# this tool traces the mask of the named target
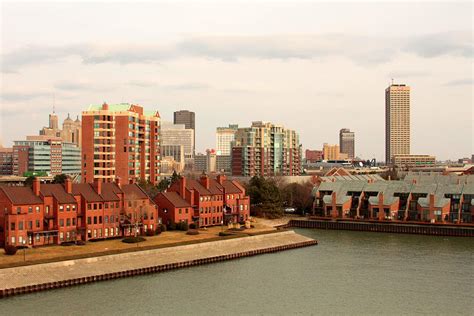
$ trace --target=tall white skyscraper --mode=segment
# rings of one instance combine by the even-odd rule
[[[386,162],[391,163],[394,155],[410,155],[410,87],[404,84],[391,84],[385,91],[386,124]]]

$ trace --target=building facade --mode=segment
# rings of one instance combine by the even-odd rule
[[[239,128],[236,133],[234,142],[232,142],[232,174],[238,176],[253,176],[258,175],[263,176],[286,175],[284,176],[300,175],[302,171],[302,149],[299,140],[299,136],[294,130],[290,130],[278,125],[267,122],[253,122],[251,127],[247,128]]]
[[[75,121],[71,119],[69,113],[67,117],[64,121],[62,125],[62,129],[59,128],[59,119],[57,114],[56,114],[53,109],[53,113],[49,115],[49,123],[47,127],[43,127],[39,132],[39,135],[43,136],[47,136],[53,138],[57,137],[61,138],[63,142],[70,143],[74,144],[79,147],[81,146],[81,130],[82,126],[78,116]]]
[[[352,133],[349,129],[344,128],[340,130],[339,135],[339,139],[340,153],[346,154],[347,158],[351,159],[355,158],[355,135],[353,131]]]
[[[307,149],[305,152],[305,158],[307,163],[315,163],[323,160],[324,155],[322,150],[313,150]]]
[[[157,184],[160,176],[160,117],[158,111],[144,111],[142,106],[126,103],[109,105],[105,103],[101,105],[92,105],[82,113],[82,182],[91,182],[95,179],[99,179],[105,182],[113,182],[118,176],[123,182],[137,179]]]
[[[392,158],[392,164],[400,168],[409,168],[427,166],[434,166],[436,163],[436,158],[435,156],[427,155],[416,155],[412,154],[414,155],[393,155]]]
[[[185,167],[189,169],[193,166],[194,162],[194,150],[195,146],[194,141],[194,129],[186,129],[184,124],[174,124],[170,122],[163,121],[161,125],[161,146],[169,146],[182,145],[184,152]]]
[[[24,173],[29,172],[37,174],[57,175],[61,174],[72,175],[77,175],[81,173],[81,150],[76,144],[64,142],[61,138],[43,135],[41,136],[27,136],[26,140],[14,141],[13,152],[13,174],[17,176],[23,176]]]
[[[403,84],[391,84],[385,91],[385,104],[386,152],[386,163],[392,163],[392,159],[394,155],[410,155],[410,143],[411,139],[410,132],[410,87]]]
[[[323,154],[324,160],[330,161],[339,160],[343,160],[348,159],[348,155],[340,152],[340,148],[339,145],[332,145],[325,143],[324,142],[323,149]]]
[[[0,175],[12,175],[13,173],[13,148],[0,148]]]
[[[366,181],[344,177],[334,177],[327,182],[320,183],[314,190],[314,213],[319,216],[338,218],[348,218],[386,220],[417,221],[432,222],[453,222],[474,223],[474,176],[445,176],[419,175],[417,176],[408,176],[402,181],[374,181],[370,179]]]
[[[155,230],[160,222],[156,205],[137,184],[122,184],[118,181],[111,183],[103,183],[97,179],[92,183],[73,184],[71,180],[67,179],[64,184],[41,184],[37,178],[31,187],[6,186],[0,188],[0,246],[9,245],[30,247],[71,242],[104,239],[146,233],[147,230]]]
[[[174,112],[173,121],[174,124],[183,124],[187,130],[192,130],[193,132],[193,142],[192,140],[193,147],[191,152],[193,157],[195,154],[195,113],[187,110],[181,110],[179,111]]]
[[[231,124],[227,127],[217,127],[216,132],[216,149],[217,155],[219,155],[230,156],[231,154],[232,147],[232,143],[235,139],[235,135],[238,128],[238,124]]]
[[[195,223],[200,227],[211,226],[225,224],[229,222],[242,222],[248,219],[250,215],[250,199],[246,194],[245,189],[240,183],[234,180],[228,180],[224,175],[219,175],[213,180],[204,174],[199,180],[188,179],[184,177],[170,187],[167,192],[159,193],[154,199],[159,209],[159,213],[162,218],[164,224],[183,222],[190,223]]]

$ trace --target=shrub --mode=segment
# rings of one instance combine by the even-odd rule
[[[162,232],[166,232],[167,228],[166,225],[162,224],[160,226],[160,231]]]
[[[196,229],[196,225],[194,222],[192,223],[189,224],[189,229]]]
[[[82,240],[78,240],[77,242],[76,240],[76,245],[82,246],[86,244],[86,242]]]
[[[219,232],[219,236],[224,237],[225,236],[229,236],[234,235],[232,233],[228,232]]]
[[[176,229],[182,231],[187,231],[189,228],[187,223],[185,222],[180,222],[176,224]]]
[[[152,229],[148,229],[146,232],[146,236],[154,236],[155,234],[155,233]]]
[[[62,241],[61,246],[71,246],[75,244],[75,242],[73,241],[69,241],[65,242],[63,242]]]
[[[185,233],[188,235],[198,235],[199,233],[199,231],[197,230],[192,229],[194,230],[189,230]]]
[[[6,245],[4,248],[5,254],[8,255],[15,255],[17,251],[17,247],[16,247],[12,245]]]
[[[122,242],[127,243],[136,243],[141,242],[146,240],[145,238],[138,236],[136,237],[127,237],[122,240]]]
[[[171,222],[171,223],[167,225],[167,230],[171,231],[176,230],[176,224],[173,222]]]

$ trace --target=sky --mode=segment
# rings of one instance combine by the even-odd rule
[[[471,2],[393,2],[251,1],[187,2],[181,1],[141,2],[18,2],[1,2],[1,98],[0,143],[10,147],[14,141],[36,133],[46,124],[54,105],[61,121],[70,113],[74,118],[90,104],[129,102],[142,105],[149,110],[158,110],[164,120],[171,121],[173,111],[184,109],[196,111],[196,144],[198,153],[215,146],[215,127],[236,123],[243,127],[250,126],[252,121],[269,121],[298,131],[304,149],[321,149],[324,142],[337,144],[339,128],[350,128],[356,134],[356,156],[383,160],[385,147],[385,106],[384,91],[391,81],[411,86],[411,152],[417,154],[434,154],[440,160],[468,157],[474,152],[473,69],[473,6]]]

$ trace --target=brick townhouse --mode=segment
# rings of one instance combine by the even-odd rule
[[[218,175],[216,179],[211,179],[206,175],[202,175],[199,180],[189,179],[184,177],[175,183],[165,192],[159,193],[154,199],[159,208],[159,214],[165,224],[183,222],[190,223],[195,222],[201,227],[211,226],[229,222],[240,222],[248,219],[250,212],[250,200],[245,192],[245,188],[238,182],[234,180],[229,180],[223,175]]]
[[[133,183],[121,184],[119,180],[114,182],[104,183],[97,179],[92,183],[73,184],[71,180],[67,179],[64,184],[41,184],[37,178],[33,183],[32,187],[0,187],[0,246],[7,244],[19,246],[39,246],[49,244],[60,244],[64,242],[83,241],[133,235],[136,228],[140,233],[144,233],[149,229],[154,230],[159,223],[157,206],[137,184]]]

